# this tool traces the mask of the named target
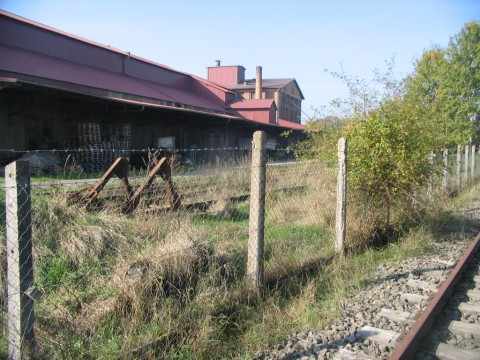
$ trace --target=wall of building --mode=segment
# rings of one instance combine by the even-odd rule
[[[228,85],[239,84],[245,81],[245,68],[242,66],[217,66],[213,67],[207,67],[207,79],[218,84],[223,85]]]
[[[293,81],[288,84],[280,91],[281,95],[280,114],[280,118],[294,122],[300,123],[301,115],[301,96],[294,82]]]
[[[0,149],[17,149],[22,150],[26,149],[27,141],[26,141],[25,118],[25,111],[18,101],[12,102],[5,90],[0,91]],[[8,153],[0,151],[0,156],[7,156]]]
[[[128,124],[131,129],[131,149],[147,149],[155,146],[157,138],[171,136],[175,137],[175,148],[181,150],[181,154],[197,162],[212,161],[240,156],[245,150],[234,150],[233,148],[250,147],[253,131],[264,130],[273,138],[277,138],[284,129],[271,127],[262,128],[258,123],[234,120],[174,110],[157,109],[128,105],[81,95],[70,94],[53,90],[44,90],[37,88],[18,88],[12,87],[0,90],[0,138],[1,148],[20,150],[39,150],[69,148],[76,149],[80,148],[78,124],[93,123],[99,124],[103,141],[109,139],[109,128],[114,124]],[[132,153],[131,158],[132,164],[139,166],[143,165],[142,154]],[[13,153],[0,152],[0,163]],[[195,149],[222,149],[214,151],[195,151]],[[265,111],[266,118],[272,115]]]
[[[279,91],[267,89],[263,89],[262,94],[262,99],[274,99],[279,111],[279,118],[297,123],[301,123],[301,96],[295,83],[292,81]],[[254,99],[254,89],[249,89],[245,90],[236,90],[242,98],[247,100]]]

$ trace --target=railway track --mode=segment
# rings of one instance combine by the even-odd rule
[[[351,346],[341,347],[332,358],[338,360],[359,360],[388,358],[383,355],[390,349],[394,349],[389,358],[393,360],[407,359],[480,360],[480,255],[478,251],[480,247],[480,235],[479,233],[457,264],[438,259],[439,266],[421,271],[413,278],[406,280],[405,284],[414,291],[401,293],[402,308],[394,308],[382,307],[376,316],[384,319],[385,327],[364,326],[353,333]],[[397,332],[391,329],[390,323],[396,324]]]
[[[468,249],[431,300],[426,308],[421,314],[390,357],[391,360],[402,359],[435,359],[452,360],[456,359],[469,360],[480,360],[480,255],[478,251],[480,247],[480,235],[479,233]]]

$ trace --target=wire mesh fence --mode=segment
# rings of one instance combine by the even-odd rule
[[[146,159],[144,168],[133,169],[120,162],[109,169],[80,168],[73,164],[41,171],[31,165],[26,180],[9,181],[7,173],[0,185],[0,227],[1,251],[0,296],[1,354],[5,355],[32,350],[20,348],[34,336],[35,354],[43,358],[163,357],[171,346],[209,347],[196,329],[217,327],[221,311],[244,299],[249,257],[249,239],[253,231],[251,222],[252,192],[256,172],[251,162],[250,149],[245,149],[233,160],[193,166],[179,165],[172,156],[165,160],[164,153],[150,154]],[[313,265],[335,253],[334,243],[337,197],[337,162],[299,162],[265,163],[264,202],[259,203],[262,208],[265,243],[261,258],[264,269],[263,284],[277,283],[290,274],[306,271]],[[455,156],[448,157],[448,182],[451,189],[457,186],[457,168],[462,179],[465,173],[473,175],[471,164],[477,164],[478,153],[468,161],[462,148],[459,168]],[[15,323],[10,320],[11,306],[20,306],[21,321]],[[224,158],[225,149],[210,150],[209,158]],[[8,253],[17,248],[18,262]],[[30,237],[30,245],[24,241]]]
[[[332,240],[335,232],[336,180],[337,169],[325,163],[312,161],[312,162],[267,166],[267,170],[265,207],[266,211],[265,226],[265,261],[267,282],[276,281],[291,272],[295,272],[307,268],[321,259],[330,256],[334,251],[334,244]]]
[[[248,232],[250,168],[247,160],[183,169],[171,161],[160,163],[166,159],[160,156],[153,158],[146,168],[133,171],[121,167],[111,172],[111,178],[85,173],[33,177],[31,189],[31,206],[35,288],[41,296],[35,303],[35,329],[37,350],[46,358],[57,358],[135,356],[144,352],[155,352],[161,342],[164,349],[175,336],[170,333],[191,331],[194,326],[192,311],[203,302],[212,302],[203,311],[212,311],[213,302],[221,302],[228,290],[242,280],[245,269]],[[170,327],[171,317],[163,317],[168,313],[178,321],[174,331]],[[2,230],[6,230],[5,213],[2,209]],[[6,183],[1,189],[3,198],[8,191]],[[185,312],[185,303],[192,309]],[[135,202],[128,201],[137,194]],[[7,282],[2,276],[2,286]]]

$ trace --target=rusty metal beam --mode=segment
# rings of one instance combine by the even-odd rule
[[[141,198],[148,190],[151,185],[155,179],[158,174],[166,183],[166,189],[171,205],[173,209],[177,209],[181,205],[179,196],[173,183],[171,179],[171,168],[168,162],[166,157],[162,157],[157,163],[154,168],[150,171],[145,180],[143,184],[138,188],[135,191],[124,204],[122,207],[122,212],[127,214],[133,212],[138,205]]]
[[[455,285],[460,281],[471,260],[480,247],[480,232],[465,253],[461,260],[457,264],[436,294],[433,297],[429,304],[425,309],[411,328],[403,337],[401,342],[395,349],[389,359],[392,360],[406,360],[413,359],[420,345],[422,338],[427,335],[435,321],[435,317],[442,311],[448,298],[451,294]]]
[[[82,196],[83,190],[70,194],[69,197],[70,200],[76,200],[82,203],[87,206],[97,197],[100,192],[106,185],[111,178],[115,175],[121,180],[122,187],[124,188],[127,198],[131,196],[133,190],[128,180],[129,161],[125,158],[117,158],[115,161],[104,174],[95,184],[88,192],[86,195]]]

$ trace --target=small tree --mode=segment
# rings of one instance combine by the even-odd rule
[[[364,120],[350,123],[345,130],[345,134],[349,140],[349,183],[360,195],[362,199],[367,200],[378,209],[383,209],[385,215],[378,217],[380,227],[390,223],[390,210],[394,204],[406,213],[410,213],[413,197],[418,191],[426,186],[430,174],[434,170],[428,160],[428,155],[432,148],[434,133],[429,129],[428,124],[422,121],[422,112],[415,106],[406,102],[401,98],[385,100],[380,107],[367,115]]]
[[[332,104],[335,111],[335,121],[327,117],[308,124],[307,129],[308,139],[297,148],[297,157],[334,159],[337,138],[345,135],[349,141],[349,188],[378,210],[377,227],[389,224],[392,205],[411,217],[419,203],[411,200],[423,192],[435,168],[429,160],[429,153],[461,143],[465,143],[477,133],[473,132],[480,121],[480,24],[474,21],[466,24],[459,34],[452,38],[447,49],[435,47],[425,52],[416,64],[415,71],[404,81],[395,80],[393,69],[394,61],[387,62],[387,70],[384,74],[376,69],[374,78],[371,82],[347,74],[343,71],[331,75],[340,79],[348,86],[349,94],[347,98],[334,100]]]
[[[332,160],[337,155],[334,151],[336,142],[340,136],[346,136],[349,142],[348,158],[349,164],[349,187],[359,198],[360,202],[367,203],[375,210],[376,228],[386,227],[390,222],[391,209],[393,205],[401,208],[404,213],[409,213],[413,203],[412,198],[419,188],[425,187],[433,168],[428,159],[429,152],[435,147],[436,130],[430,128],[430,123],[423,121],[425,114],[422,106],[404,99],[404,87],[402,82],[396,81],[393,75],[393,62],[387,62],[387,73],[375,72],[375,79],[369,82],[348,75],[343,72],[336,75],[346,82],[350,91],[350,96],[344,100],[333,102],[342,117],[335,121],[317,120],[307,126],[308,140],[298,147],[297,155],[301,157],[314,157]]]

